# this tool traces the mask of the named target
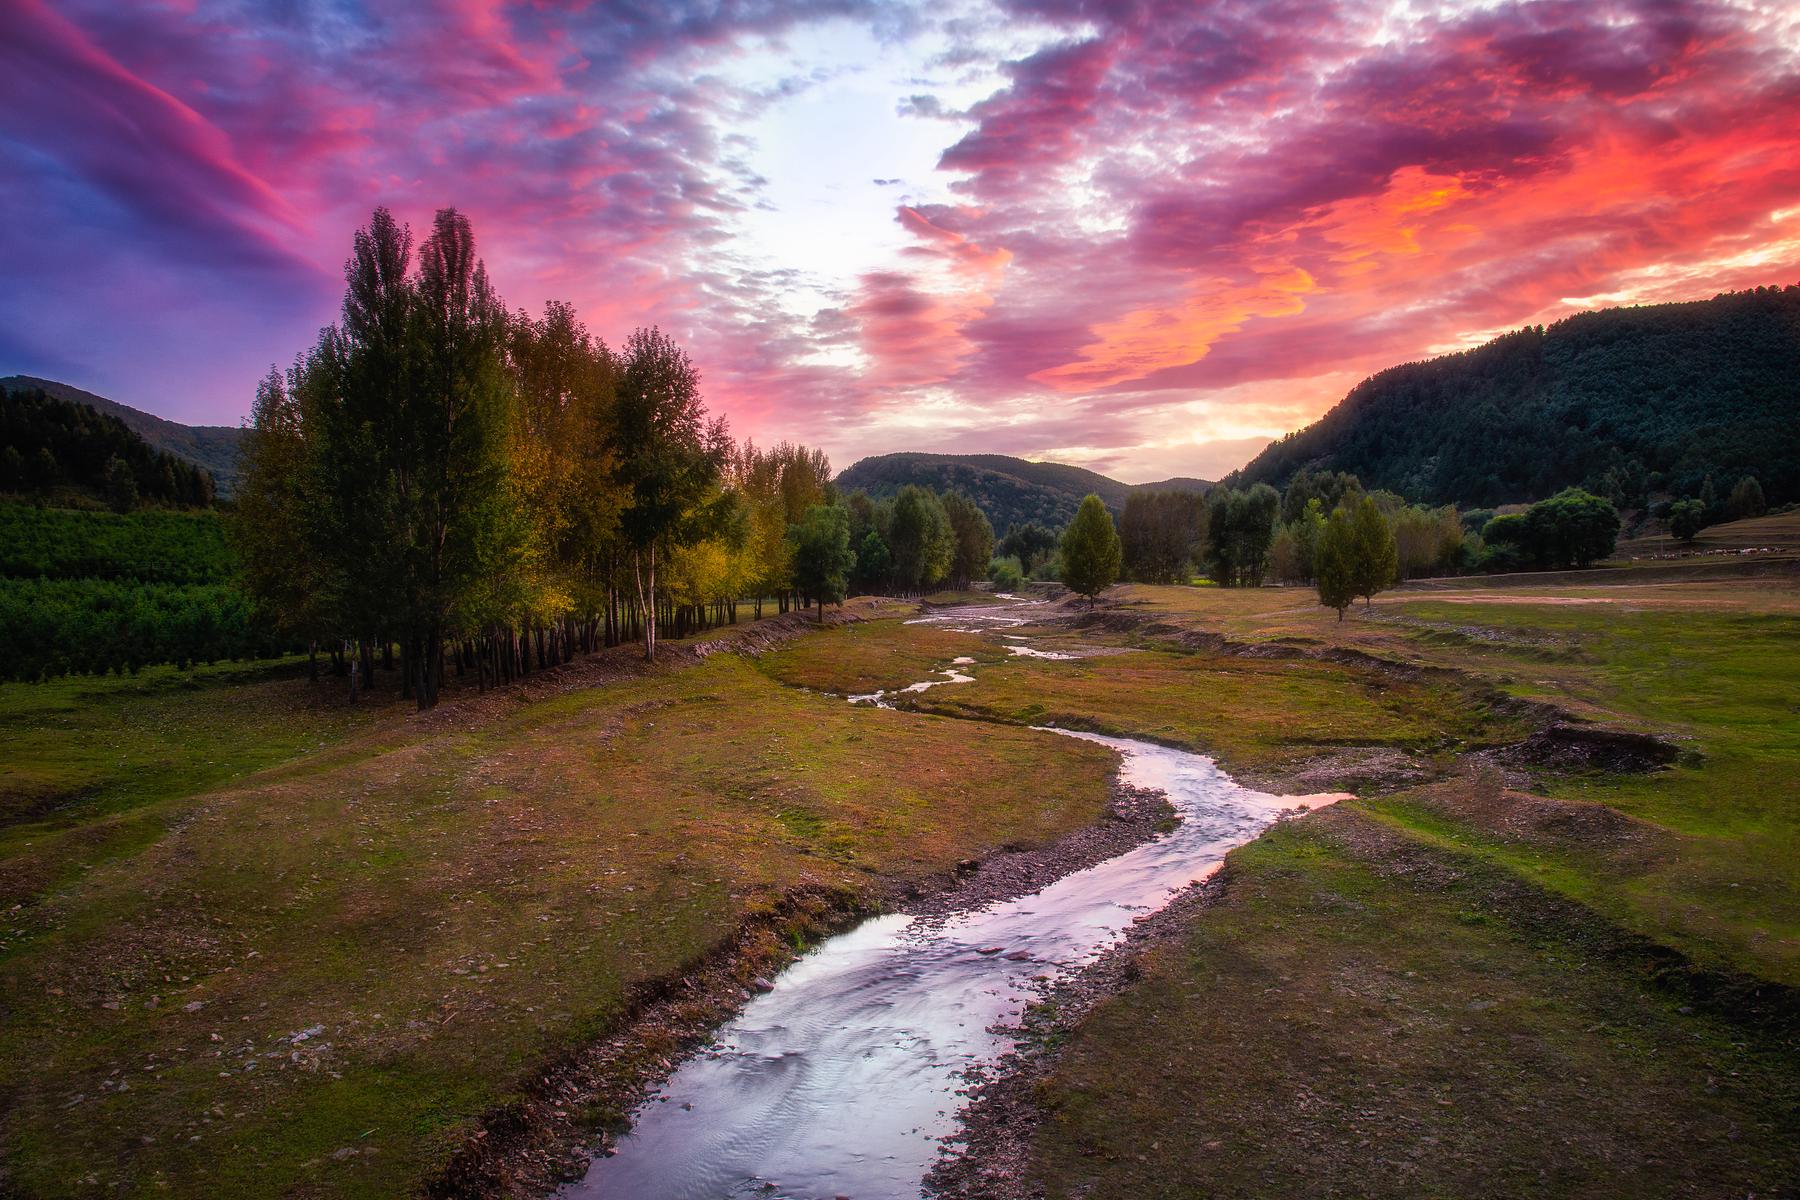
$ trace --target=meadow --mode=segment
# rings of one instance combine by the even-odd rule
[[[627,1034],[645,996],[708,965],[746,986],[819,937],[1000,849],[1046,845],[1099,819],[1108,804],[1111,752],[1028,728],[1053,723],[1197,749],[1268,790],[1357,794],[1238,850],[1208,892],[1170,912],[1110,986],[1039,1012],[1042,1044],[997,1119],[973,1127],[978,1152],[1010,1138],[1023,1185],[1052,1196],[1744,1194],[1793,1175],[1795,921],[1796,590],[1791,579],[1708,580],[1627,585],[1399,590],[1339,622],[1298,589],[1117,588],[1096,607],[1056,602],[1033,609],[1032,645],[1072,658],[1017,656],[995,637],[909,622],[915,605],[859,599],[825,625],[792,615],[678,644],[652,669],[625,646],[418,715],[389,688],[353,707],[293,661],[0,686],[8,759],[0,779],[0,1139],[8,1187],[21,1194],[386,1195],[428,1187],[573,1053]],[[1673,764],[1645,773],[1522,755],[1555,706],[1565,719],[1655,734],[1679,749]],[[549,1118],[584,1138],[618,1125],[630,1097],[624,1087],[556,1105]],[[901,697],[887,710],[843,698],[920,681],[960,657],[977,681]],[[686,1042],[630,1036],[638,1067],[653,1072]]]

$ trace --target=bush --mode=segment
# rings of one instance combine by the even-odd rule
[[[989,577],[997,591],[1008,592],[1016,590],[1023,581],[1023,571],[1018,558],[1007,556],[993,559],[989,568]]]

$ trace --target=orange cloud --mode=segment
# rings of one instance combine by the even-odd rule
[[[1094,340],[1079,349],[1079,360],[1035,373],[1029,377],[1064,392],[1090,391],[1143,378],[1159,370],[1193,363],[1204,357],[1217,340],[1238,330],[1251,318],[1293,316],[1305,311],[1304,296],[1317,288],[1313,276],[1297,266],[1275,267],[1251,285],[1234,285],[1222,280],[1197,286],[1188,299],[1177,307],[1147,307],[1093,327]]]

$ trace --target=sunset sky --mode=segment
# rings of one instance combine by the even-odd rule
[[[993,451],[1081,463],[1128,480],[1224,473],[1272,437],[1316,417],[1368,372],[1584,309],[1800,281],[1800,2],[1546,0],[1541,3],[1326,3],[1321,0],[940,0],[931,3],[741,0],[422,3],[0,0],[0,371],[51,376],[180,421],[236,424],[270,363],[286,363],[336,317],[351,232],[381,203],[418,229],[444,204],[466,210],[499,289],[514,308],[568,298],[611,345],[640,323],[674,331],[701,367],[708,401],[740,435],[822,444],[837,467],[884,450]]]

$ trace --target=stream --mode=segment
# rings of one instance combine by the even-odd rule
[[[1015,1044],[1006,1031],[1045,985],[1099,956],[1137,918],[1161,908],[1180,890],[1212,873],[1228,851],[1255,838],[1283,813],[1331,802],[1334,797],[1278,797],[1241,787],[1204,756],[1134,740],[1050,728],[1118,751],[1123,782],[1165,792],[1180,818],[1173,832],[1016,899],[945,917],[877,916],[827,941],[788,967],[719,1032],[714,1043],[685,1061],[638,1113],[614,1154],[593,1160],[584,1178],[558,1194],[568,1200],[835,1200],[912,1200],[955,1125],[969,1071],[993,1064]],[[1023,619],[998,609],[924,618],[952,627],[990,633],[1024,624]],[[957,663],[903,692],[974,681]],[[881,705],[884,692],[851,700]]]

